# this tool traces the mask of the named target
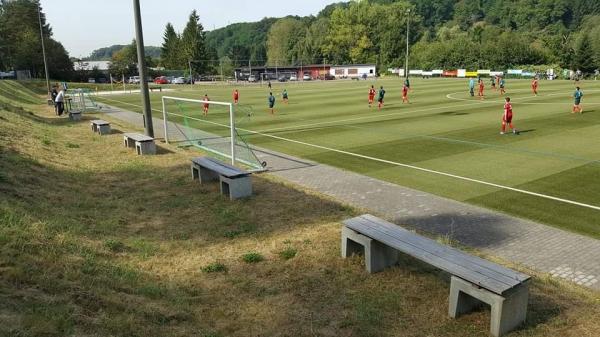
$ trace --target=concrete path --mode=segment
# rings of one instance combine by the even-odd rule
[[[261,150],[256,153],[261,160],[266,161],[271,174],[334,198],[351,205],[364,209],[403,225],[410,225],[417,229],[448,237],[461,243],[498,257],[595,289],[600,291],[600,240],[587,237],[511,216],[393,184],[348,171],[267,150]],[[143,126],[142,115],[106,106],[103,110],[113,117],[139,127]],[[154,126],[157,139],[164,137],[162,120],[154,118]]]

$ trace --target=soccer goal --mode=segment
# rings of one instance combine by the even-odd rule
[[[267,164],[257,156],[254,149],[250,147],[247,141],[248,132],[242,132],[238,129],[238,125],[244,125],[252,116],[252,111],[250,107],[244,106],[235,106],[230,102],[207,101],[187,98],[163,96],[162,100],[164,132],[166,142],[185,147],[197,147],[219,157],[229,159],[232,165],[242,165],[253,171],[263,171]]]
[[[87,89],[73,89],[69,91],[69,96],[72,100],[71,105],[72,103],[72,109],[81,111],[83,112],[91,110],[100,110],[101,108],[96,102],[93,97],[91,90]]]

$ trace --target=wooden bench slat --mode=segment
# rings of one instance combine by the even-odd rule
[[[109,122],[102,120],[92,120],[91,123],[97,125],[105,125],[110,124]]]
[[[528,275],[523,274],[489,261],[467,253],[455,248],[440,244],[433,240],[414,233],[387,221],[384,221],[372,215],[363,215],[361,218],[372,222],[378,225],[395,231],[401,229],[406,233],[408,233],[408,240],[417,244],[424,245],[428,243],[433,243],[440,256],[445,256],[448,260],[459,259],[465,259],[483,268],[482,272],[489,271],[490,276],[498,275],[502,279],[506,279],[508,284],[512,284],[516,281],[521,282],[525,281],[530,278]]]
[[[372,217],[360,217],[344,221],[347,227],[410,255],[420,259],[434,266],[499,294],[503,293],[529,278],[527,275],[521,274],[458,250],[438,243],[430,239],[422,237],[396,225],[384,222],[380,219]],[[513,278],[518,273],[519,279]],[[458,259],[460,263],[453,262]]]
[[[143,142],[148,141],[152,141],[155,139],[153,138],[142,134],[136,133],[126,133],[122,135],[133,140]]]
[[[469,254],[457,249],[438,243],[437,242],[401,228],[401,227],[388,223],[382,224],[380,220],[379,222],[370,222],[372,228],[394,237],[400,238],[402,241],[432,253],[445,259],[454,264],[458,263],[462,265],[467,266],[477,272],[498,280],[510,286],[517,284],[529,278],[528,276],[517,272],[481,258]],[[361,218],[358,221],[369,221],[369,219]],[[400,233],[399,229],[403,230]]]
[[[493,269],[494,264],[490,262],[468,254],[456,249],[440,244],[433,240],[422,237],[409,231],[403,232],[400,238],[397,232],[389,232],[392,230],[383,228],[377,223],[373,223],[372,229],[385,235],[388,235],[399,240],[405,244],[424,251],[439,257],[447,262],[445,270],[450,268],[454,265],[458,265],[465,267],[474,272],[495,280],[504,284],[510,288],[522,281],[515,280],[511,273],[507,275],[506,271],[511,272],[509,269],[500,271]],[[502,266],[496,265],[498,267],[503,268]]]
[[[403,245],[403,242],[392,238],[390,239],[382,239],[377,235],[378,231],[368,228],[362,228],[359,233],[372,238],[394,248],[400,247],[399,251],[412,256],[429,264],[437,268],[441,269],[466,280],[481,287],[489,290],[495,293],[501,294],[507,290],[507,285],[489,277],[479,274],[473,273],[468,269],[459,265],[453,265],[450,267],[447,266],[447,261],[434,254],[418,249],[408,245]]]
[[[229,178],[233,178],[238,177],[250,175],[250,173],[233,166],[221,162],[215,159],[208,157],[198,157],[192,159],[192,162],[198,165],[205,167],[210,170],[217,172],[221,175],[225,176]]]

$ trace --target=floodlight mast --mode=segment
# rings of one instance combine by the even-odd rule
[[[407,21],[406,40],[406,48],[405,67],[405,78],[408,78],[409,72],[408,68],[409,52],[409,37],[410,17],[410,9],[408,9],[407,12]]]
[[[154,134],[152,117],[150,101],[148,87],[146,70],[144,45],[143,38],[143,34],[139,0],[133,0],[135,23],[136,38],[138,62],[138,68],[139,72],[143,107],[143,112],[145,132],[146,135],[154,138]]]
[[[40,1],[37,2],[38,8],[38,15],[40,30],[41,41],[43,60],[44,61],[45,75],[47,88],[48,98],[51,98],[51,90],[49,77],[49,73],[46,55],[45,45],[44,41],[43,28],[41,17]]]

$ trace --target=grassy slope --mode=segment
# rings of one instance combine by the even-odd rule
[[[381,113],[367,108],[365,102],[366,89],[371,82],[342,82],[295,84],[276,84],[273,91],[279,93],[285,85],[290,93],[290,104],[286,106],[279,102],[277,116],[269,116],[265,110],[267,88],[255,86],[241,87],[242,110],[254,110],[253,118],[240,118],[239,127],[277,136],[401,163],[409,164],[595,205],[600,205],[600,175],[594,173],[600,165],[600,146],[596,136],[600,130],[600,113],[595,111],[600,104],[597,93],[600,87],[596,82],[584,83],[586,115],[573,115],[569,113],[573,83],[563,81],[542,82],[540,97],[531,97],[528,81],[508,80],[508,91],[514,101],[516,126],[524,132],[519,137],[498,135],[503,99],[489,89],[487,101],[471,100],[465,93],[466,81],[442,80],[413,80],[412,105],[402,105],[398,97],[400,83],[396,80],[381,81],[388,91],[387,105]],[[451,198],[480,205],[599,238],[598,211],[573,206],[463,181],[354,157],[258,135],[247,135],[251,143],[300,156]],[[214,100],[230,101],[231,87],[206,86],[190,91],[188,87],[164,95],[199,98],[206,92]],[[106,102],[138,112],[139,98],[135,95],[104,98]],[[227,115],[224,109],[212,106],[208,121],[227,124]],[[190,113],[201,119],[199,105],[169,106],[170,111]],[[191,125],[216,133],[227,132],[223,128],[192,120]],[[153,107],[161,112],[160,93],[152,95]],[[513,201],[522,197],[531,202],[523,203]],[[457,100],[448,99],[447,94]]]
[[[359,258],[344,260],[339,257],[339,221],[357,211],[261,175],[253,180],[257,196],[245,201],[230,202],[219,196],[216,185],[194,185],[189,178],[188,158],[196,153],[163,146],[159,156],[139,157],[121,146],[119,134],[102,137],[90,133],[86,121],[75,124],[55,117],[44,107],[17,101],[8,106],[0,94],[0,304],[0,336],[392,336],[487,336],[489,313],[482,311],[454,320],[447,317],[448,277],[407,258],[402,267],[367,276]],[[596,318],[600,315],[600,300],[598,294],[540,276],[533,281],[527,326],[510,336],[594,336],[600,327]],[[249,252],[261,253],[266,260],[255,264],[242,263],[241,256]],[[227,272],[207,273],[201,269],[217,261],[227,267]],[[283,250],[296,250],[296,256],[286,261],[279,256]],[[113,120],[113,128],[123,131],[132,129]]]

